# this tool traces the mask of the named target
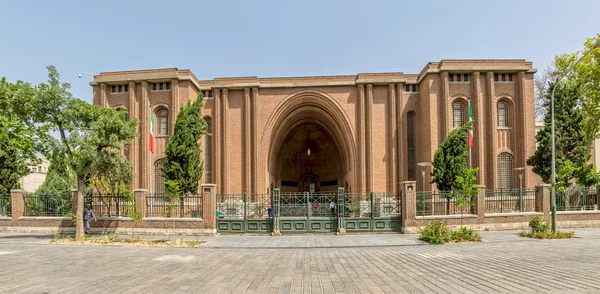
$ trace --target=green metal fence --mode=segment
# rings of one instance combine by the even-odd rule
[[[202,218],[202,195],[183,195],[179,197],[171,198],[165,195],[148,195],[145,197],[146,213],[146,217],[168,217],[191,218]]]
[[[272,217],[272,213],[273,211],[271,205],[270,194],[218,194],[216,199],[217,203],[217,213],[220,219],[236,219],[259,218],[267,218]]]
[[[523,212],[535,212],[535,189],[529,189],[517,190],[513,189],[500,190],[492,191],[486,191],[485,198],[485,213],[500,213]]]
[[[452,215],[468,214],[472,213],[473,205],[469,207],[463,208],[456,204],[456,200],[450,192],[431,191],[433,192],[416,192],[416,215],[419,216]]]
[[[0,194],[0,217],[8,217],[12,216],[11,199],[11,195],[9,194]]]
[[[279,205],[280,207],[280,217],[337,217],[335,210],[339,206],[335,203],[338,202],[336,192],[316,193],[281,193]],[[335,207],[332,211],[331,206]]]
[[[598,210],[598,187],[578,187],[576,188],[571,188],[566,191],[561,193],[557,192],[556,195],[556,207],[558,211],[564,211],[587,210]]]
[[[87,195],[85,201],[87,203],[91,203],[92,208],[96,217],[125,217],[136,211],[135,210],[135,199],[132,197],[128,197],[117,195]]]
[[[64,217],[68,217],[72,215],[72,201],[71,195],[43,195],[29,194],[27,195],[23,195],[25,206],[24,216],[43,216]]]

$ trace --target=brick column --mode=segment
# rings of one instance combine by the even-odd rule
[[[71,193],[72,209],[72,215],[76,215],[77,213],[77,201],[78,197],[77,196],[78,190],[76,189],[71,189]]]
[[[11,208],[12,220],[13,226],[15,226],[17,221],[20,217],[24,216],[25,207],[25,203],[23,197],[23,196],[27,194],[26,190],[16,189],[14,190],[10,190],[11,200]]]
[[[244,148],[243,151],[244,156],[243,173],[243,192],[250,193],[251,189],[251,184],[250,186],[251,178],[251,133],[252,135],[251,126],[252,126],[251,119],[250,95],[251,93],[250,88],[244,88],[243,115]]]
[[[473,72],[471,79],[472,90],[471,88],[472,96],[471,94],[474,110],[474,135],[475,137],[474,142],[475,166],[479,168],[479,174],[477,178],[477,183],[484,185],[486,182],[485,178],[486,176],[486,171],[484,167],[484,161],[485,153],[484,144],[486,140],[484,138],[484,122],[483,124],[484,116],[484,100],[481,91],[481,76],[479,72]]]
[[[222,89],[221,106],[221,161],[221,194],[228,194],[228,120],[228,116],[227,116],[229,104],[228,101],[228,89]]]
[[[358,85],[357,106],[357,131],[358,161],[357,168],[358,182],[356,185],[358,192],[365,192],[365,167],[366,169],[365,160],[365,114],[364,116],[365,110],[364,85],[360,84],[362,85]]]
[[[252,110],[251,127],[252,154],[251,171],[251,192],[258,195],[258,158],[259,154],[258,147],[259,138],[258,131],[259,109],[258,100],[258,88],[253,88],[252,91],[251,106]]]
[[[213,154],[214,161],[213,180],[217,187],[221,187],[221,168],[222,170],[221,161],[221,137],[220,133],[221,127],[220,106],[221,100],[220,89],[214,89],[214,98],[213,121],[213,128],[212,132],[213,140]]]
[[[146,217],[147,214],[146,209],[146,195],[148,194],[148,190],[144,189],[135,189],[134,192],[135,202],[135,206],[136,212],[140,212],[141,216],[142,219]]]
[[[100,84],[100,106],[104,107],[108,107],[107,97],[107,85],[105,84]]]
[[[396,121],[397,125],[396,132],[396,149],[397,177],[397,191],[400,192],[401,188],[401,182],[405,180],[404,169],[404,163],[402,154],[404,149],[403,142],[404,131],[402,127],[403,123],[404,115],[403,116],[404,108],[403,94],[404,90],[404,84],[397,84],[396,87],[396,94],[397,98],[396,107]]]
[[[416,226],[416,181],[405,181],[401,183],[401,213],[402,225],[401,230],[403,233],[407,232],[407,228]]]
[[[136,101],[135,82],[129,82],[129,101],[128,112],[130,120],[131,119],[139,117],[136,112]],[[137,152],[139,136],[135,136],[131,141],[131,144],[128,149],[129,149],[129,158],[134,169],[138,166]],[[136,189],[139,185],[138,177],[134,176],[131,182],[131,186]],[[138,135],[140,131],[140,127],[139,125],[136,127]]]
[[[142,81],[142,87],[141,100],[139,114],[140,112],[140,129],[141,143],[139,147],[140,155],[140,162],[138,171],[139,185],[137,188],[149,189],[150,173],[149,173],[151,166],[150,162],[149,141],[149,123],[150,108],[148,92],[148,84],[146,81]]]
[[[203,229],[207,230],[211,230],[216,233],[216,217],[217,219],[216,210],[216,184],[202,184],[202,213]]]
[[[168,133],[172,136],[174,133],[174,128],[176,121],[177,116],[179,112],[180,101],[179,100],[179,87],[178,80],[173,79],[175,80],[171,80],[171,108],[169,112],[169,122],[170,120],[169,128],[170,132]]]
[[[489,173],[486,173],[487,177],[487,184],[493,191],[497,186],[497,161],[496,156],[497,152],[496,135],[497,130],[496,123],[496,115],[495,92],[494,72],[486,72],[486,79],[487,84],[486,88],[487,92],[486,99],[486,104],[489,105],[486,122],[488,125],[488,139],[487,143],[488,149],[488,160],[489,164],[487,166]]]
[[[529,113],[527,108],[528,102],[526,95],[526,87],[525,72],[521,70],[517,75],[518,94],[517,95],[521,101],[521,124],[516,124],[517,134],[516,132],[517,138],[523,138],[520,140],[523,146],[515,146],[515,155],[516,155],[514,159],[516,163],[523,167],[527,167],[526,159],[527,160],[528,143],[530,139],[527,137],[528,133],[528,128],[527,130],[529,120],[534,121],[533,118],[527,116]],[[529,173],[527,169],[523,173],[523,184],[527,186]],[[517,153],[520,147],[522,148],[521,152]],[[513,113],[517,113],[514,110]],[[521,134],[519,137],[519,133]]]
[[[548,184],[535,185],[535,212],[542,212],[544,216],[542,217],[546,220],[550,218],[550,185]]]
[[[372,132],[372,116],[373,94],[373,88],[372,84],[367,84],[366,91],[365,116],[366,114],[365,123],[366,153],[366,188],[367,192],[373,192],[373,150],[372,141],[373,137]]]
[[[395,143],[394,136],[396,132],[396,117],[395,113],[396,109],[395,104],[396,100],[395,95],[395,85],[391,83],[388,87],[388,92],[387,115],[388,116],[387,123],[388,130],[387,131],[387,152],[388,156],[387,161],[387,170],[388,180],[387,191],[395,194],[397,193],[396,186],[397,188],[396,181],[396,160]]]
[[[442,108],[442,123],[440,127],[441,129],[441,136],[440,140],[445,140],[446,136],[447,136],[452,125],[450,119],[452,118],[449,114],[448,105],[450,101],[449,94],[449,89],[448,72],[445,71],[441,73],[441,82],[442,98],[443,100],[441,104]]]
[[[474,197],[473,202],[473,211],[472,213],[478,216],[479,221],[482,222],[485,216],[485,203],[486,187],[482,185],[479,186],[480,190],[480,193],[479,193]]]

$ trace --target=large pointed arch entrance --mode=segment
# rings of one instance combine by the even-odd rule
[[[338,226],[339,215],[335,208],[340,201],[338,189],[342,187],[349,189],[355,182],[354,176],[355,152],[353,133],[348,117],[334,99],[320,92],[302,91],[285,98],[280,104],[270,122],[271,128],[268,157],[268,179],[271,187],[278,189],[278,220],[281,232],[334,232]]]

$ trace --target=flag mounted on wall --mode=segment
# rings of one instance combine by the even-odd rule
[[[468,104],[469,118],[469,122],[473,122],[473,112],[472,107],[471,100],[472,99],[468,98]],[[468,146],[469,148],[473,146],[473,128],[469,131],[468,142]]]
[[[154,115],[152,110],[150,106],[149,112],[150,114],[150,123],[149,142],[149,151],[152,153],[154,153],[154,137],[153,133],[154,125]]]

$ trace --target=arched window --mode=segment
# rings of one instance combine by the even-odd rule
[[[408,180],[416,180],[416,167],[415,144],[416,138],[415,133],[415,113],[410,111],[407,115],[407,158],[408,168],[407,172]]]
[[[155,162],[154,167],[154,194],[160,195],[164,195],[166,190],[165,185],[165,180],[162,171],[163,166],[164,168],[164,161],[165,160],[161,159]]]
[[[497,170],[498,188],[503,189],[512,189],[514,184],[513,175],[513,158],[511,154],[504,152],[498,155],[497,166]]]
[[[453,106],[453,128],[460,128],[465,122],[465,107],[463,103],[458,101],[453,103],[452,108]]]
[[[509,127],[509,108],[508,104],[504,101],[499,101],[497,105],[498,121],[497,123],[498,127]]]
[[[158,128],[158,135],[167,135],[168,133],[168,112],[166,109],[162,109],[157,112]]]
[[[205,179],[205,183],[213,183],[212,180],[212,135],[205,135],[204,142],[204,149],[205,173],[204,177]],[[210,117],[206,117],[205,120],[207,124],[207,132],[212,134],[212,121]]]

